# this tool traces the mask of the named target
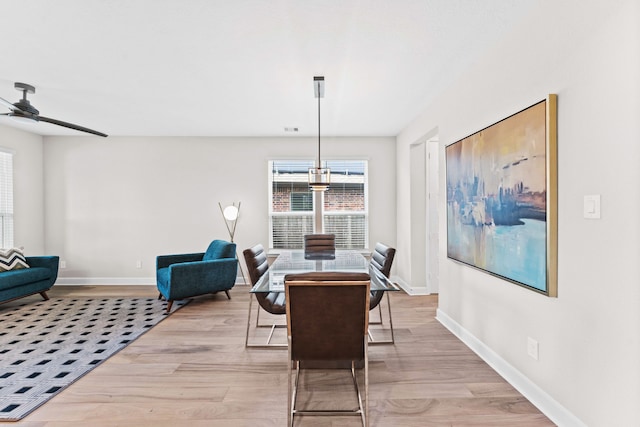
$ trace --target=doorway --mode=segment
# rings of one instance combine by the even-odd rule
[[[439,292],[439,211],[438,207],[439,201],[439,141],[437,137],[427,141],[427,245],[427,257],[428,261],[427,270],[427,292],[431,294]]]
[[[411,233],[411,288],[418,293],[438,293],[439,269],[438,259],[439,243],[438,207],[439,193],[439,141],[437,135],[432,137],[419,140],[410,146],[410,167]]]

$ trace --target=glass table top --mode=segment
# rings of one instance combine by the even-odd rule
[[[254,293],[285,292],[284,275],[292,273],[319,272],[323,271],[330,272],[342,272],[369,273],[371,278],[371,291],[395,291],[400,290],[375,268],[370,267],[369,261],[359,252],[348,250],[336,250],[334,259],[305,259],[303,250],[282,251],[267,271],[252,288],[250,292]]]

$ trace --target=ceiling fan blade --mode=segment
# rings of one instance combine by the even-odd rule
[[[13,111],[18,110],[18,108],[8,101],[0,97],[0,104],[4,105],[8,108]]]
[[[41,116],[38,116],[39,121],[46,122],[61,126],[80,131],[92,134],[103,137],[107,137],[108,135],[88,128],[73,124],[54,119]]]

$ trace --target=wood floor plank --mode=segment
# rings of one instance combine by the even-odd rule
[[[245,349],[244,345],[249,297],[248,286],[236,286],[231,292],[231,301],[221,294],[196,298],[20,422],[11,424],[23,427],[135,426],[140,427],[182,426],[269,427],[286,425],[287,397],[287,349]],[[436,320],[437,296],[411,296],[399,292],[391,294],[396,345],[369,346],[370,370],[370,426],[439,426],[553,426],[547,418]],[[301,386],[302,402],[312,405],[348,403],[354,397],[351,384],[335,372],[318,370],[304,380]],[[119,296],[124,297],[157,297],[157,290],[151,286],[55,286],[50,293],[51,297]],[[294,424],[299,427],[348,427],[361,425],[358,417],[300,417]],[[260,323],[283,322],[283,316],[267,316],[262,313]],[[252,338],[267,338],[268,328],[252,329]],[[279,328],[274,339],[285,342],[285,329]],[[23,298],[19,304],[31,301]]]

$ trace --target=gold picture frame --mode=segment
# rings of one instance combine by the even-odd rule
[[[493,124],[446,147],[447,205],[447,257],[550,297],[557,297],[557,218],[557,95],[551,93],[545,99]]]

